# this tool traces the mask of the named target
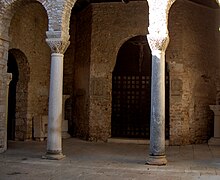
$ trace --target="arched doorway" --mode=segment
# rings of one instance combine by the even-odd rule
[[[26,57],[20,50],[16,49],[10,49],[8,55],[8,73],[12,73],[12,80],[9,85],[8,106],[8,124],[7,128],[8,134],[8,140],[16,140],[14,139],[24,140],[27,133],[27,122],[28,90],[28,84],[30,76],[30,72],[28,62]]]
[[[15,140],[15,123],[16,105],[16,90],[19,74],[18,70],[18,66],[15,58],[12,53],[9,52],[8,57],[8,68],[7,72],[10,73],[12,73],[12,79],[9,85],[8,102],[8,115],[7,132],[7,136],[8,140]]]
[[[150,135],[150,120],[151,98],[151,52],[147,41],[146,36],[137,36],[132,38],[123,44],[118,53],[116,64],[112,76],[112,110],[111,133],[112,137],[135,138],[145,138],[149,139]],[[169,139],[169,77],[167,72],[166,89],[166,138]]]
[[[39,134],[36,135],[37,132],[43,132],[41,136],[45,136],[44,126],[38,126],[33,122],[39,121],[45,124],[42,117],[46,118],[48,111],[48,101],[50,65],[50,49],[48,45],[45,40],[45,33],[48,27],[48,20],[47,13],[45,9],[41,3],[32,1],[24,6],[20,6],[19,11],[15,11],[12,19],[11,20],[9,31],[9,36],[11,40],[9,44],[10,53],[12,53],[16,60],[18,66],[19,78],[17,83],[16,92],[16,109],[15,136],[15,140],[31,140],[34,138],[38,138]]]

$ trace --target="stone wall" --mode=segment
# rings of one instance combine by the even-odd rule
[[[9,96],[8,100],[9,106],[8,107],[9,113],[8,118],[8,122],[15,118],[16,122],[15,137],[22,140],[26,138],[25,137],[27,129],[27,124],[26,120],[28,105],[28,85],[30,77],[30,71],[29,64],[27,58],[20,50],[16,49],[12,49],[9,51],[8,66],[8,72],[13,73],[12,74],[12,81],[10,82],[9,89]],[[16,94],[14,99],[12,96],[13,92],[13,88]],[[12,72],[11,71],[11,69],[14,69],[14,72]],[[13,112],[16,112],[15,117],[13,113]],[[12,67],[12,66],[16,67],[16,70]],[[14,58],[10,59],[12,55]],[[14,131],[10,133],[14,134]],[[18,73],[15,72],[17,70]],[[9,122],[8,125],[9,127]]]
[[[64,62],[63,87],[63,94],[72,95],[73,95],[73,87],[74,65],[76,41],[76,20],[77,20],[75,15],[74,14],[71,16],[70,29],[70,44],[64,55]]]
[[[0,153],[4,152],[7,148],[7,104],[8,94],[7,92],[9,83],[11,79],[11,76],[5,72],[7,72],[8,47],[9,48],[8,28],[9,24],[8,21],[10,20],[3,21],[3,16],[2,12],[5,12],[1,10],[0,9],[1,14],[0,12]],[[2,3],[1,6],[2,8]],[[6,23],[7,21],[7,25]]]
[[[0,80],[0,153],[5,151],[7,148],[7,102],[7,97],[8,99],[7,92],[8,86],[11,79],[11,76],[8,74],[6,74],[7,70],[7,64],[8,52],[7,52],[9,45],[8,39],[1,39],[0,37],[0,60],[1,58],[0,65],[0,75],[1,73]]]
[[[29,74],[30,77],[28,85],[27,110],[27,114],[23,116],[27,119],[21,118],[26,124],[25,130],[26,134],[17,135],[17,139],[32,139],[32,121],[35,115],[48,115],[48,99],[49,85],[50,63],[50,50],[48,46],[45,41],[46,38],[45,33],[47,29],[48,21],[46,12],[42,5],[38,3],[33,3],[25,6],[17,11],[13,18],[11,22],[10,31],[10,36],[11,40],[9,49],[17,49],[24,53],[27,58],[29,69],[30,67],[30,72],[24,72],[20,73]],[[22,113],[19,109],[19,107],[17,107],[16,117],[18,118],[19,114]],[[16,122],[16,128],[18,128],[19,124],[24,124],[17,119]],[[19,105],[24,107],[26,105]]]
[[[213,132],[213,114],[207,105],[215,103],[216,91],[216,73],[218,70],[218,59],[216,55],[218,51],[216,35],[216,26],[215,21],[209,21],[216,18],[216,10],[185,1],[180,0],[175,3],[171,9],[169,22],[170,42],[166,56],[170,71],[170,144],[175,145],[206,142]],[[147,2],[131,2],[127,4],[117,3],[108,4],[103,3],[92,5],[92,19],[91,57],[90,74],[90,83],[89,90],[90,94],[89,113],[89,140],[101,140],[106,141],[111,135],[111,107],[112,75],[118,51],[121,46],[125,41],[134,36],[147,34],[148,20]]]
[[[216,10],[202,6],[186,1],[176,1],[170,11],[169,18],[170,43],[166,55],[170,70],[171,91],[170,98],[171,103],[170,110],[170,143],[177,145],[181,144],[198,143],[206,142],[213,134],[213,114],[208,105],[215,104],[217,77],[217,73],[219,70],[218,54],[219,50],[219,38],[215,38],[218,32],[218,25],[215,21],[216,15]]]
[[[119,3],[101,3],[92,5],[77,15],[72,21],[72,26],[70,31],[71,37],[71,44],[69,50],[65,53],[64,70],[64,94],[68,94],[72,95],[73,107],[73,119],[76,127],[76,134],[86,139],[106,141],[111,135],[111,110],[112,72],[114,68],[118,51],[122,44],[132,37],[139,35],[146,35],[148,24],[148,7],[145,1],[137,2],[133,1],[127,4]],[[174,3],[170,13],[169,28],[171,41],[167,50],[167,61],[169,65],[171,86],[170,95],[170,143],[175,145],[193,143],[205,142],[212,135],[213,114],[208,107],[209,104],[214,104],[216,92],[220,90],[217,75],[219,71],[219,33],[218,29],[219,21],[219,11],[197,5],[187,1],[179,0]],[[28,107],[26,117],[26,134],[16,138],[29,139],[32,137],[32,120],[35,115],[47,115],[48,107],[49,76],[50,64],[50,50],[45,41],[48,22],[46,13],[42,6],[38,3],[33,3],[21,7],[12,20],[10,28],[10,47],[8,47],[9,41],[3,31],[7,33],[7,27],[0,23],[1,36],[0,41],[0,70],[2,75],[0,79],[0,148],[6,149],[6,108],[5,104],[7,97],[6,87],[9,79],[6,73],[6,69],[7,53],[8,49],[17,49],[24,53],[27,58],[30,69],[30,79],[28,85]],[[47,7],[50,20],[49,30],[60,30],[68,25],[68,18],[64,20],[64,27],[58,23],[62,21],[51,7],[53,7],[61,13],[60,9],[68,7],[67,16],[74,1],[69,1],[63,6],[61,1],[54,6],[48,0]],[[63,31],[67,32],[68,28]]]
[[[111,102],[112,80],[112,72],[114,68],[116,62],[117,54],[119,50],[123,43],[132,37],[139,35],[147,35],[148,19],[148,7],[146,2],[142,1],[140,2],[131,2],[127,4],[120,3],[107,3],[93,4],[92,7],[93,11],[91,49],[91,56],[90,79],[90,98],[89,121],[89,134],[91,140],[101,140],[106,141],[111,135]]]
[[[74,61],[74,80],[73,87],[74,91],[73,104],[73,118],[72,122],[74,131],[74,134],[85,139],[88,139],[89,129],[89,119],[88,115],[89,101],[89,81],[90,65],[91,43],[91,28],[92,18],[91,20],[92,14],[91,16],[92,10],[90,6],[82,12],[77,13],[77,15],[72,15],[77,23],[75,30],[71,31],[71,36],[75,35],[75,57],[73,57]],[[74,23],[73,21],[70,23]]]
[[[70,22],[70,32],[69,30],[70,36],[70,44],[64,55],[64,62],[63,81],[63,94],[68,95],[70,95],[70,98],[68,98],[65,104],[65,120],[68,120],[68,130],[71,135],[74,136],[76,135],[76,130],[75,119],[75,114],[73,113],[74,107],[73,108],[74,96],[74,91],[73,87],[74,81],[74,71],[75,67],[74,63],[75,58],[76,38],[76,16],[73,14],[72,14]]]

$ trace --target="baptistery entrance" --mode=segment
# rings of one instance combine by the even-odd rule
[[[132,38],[123,44],[118,53],[116,64],[112,76],[112,110],[111,133],[112,137],[133,138],[139,138],[150,139],[150,120],[151,98],[151,65],[152,61],[151,52],[147,41],[146,36],[137,36]],[[166,75],[166,138],[169,139],[169,77],[167,72]]]

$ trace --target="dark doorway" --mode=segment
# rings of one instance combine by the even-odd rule
[[[151,98],[151,52],[147,40],[145,36],[138,36],[133,38],[132,38],[123,44],[118,53],[116,64],[113,72],[112,79],[112,118],[111,131],[112,137],[139,138],[150,139],[150,120]],[[166,81],[166,138],[169,138],[169,77],[167,72]]]
[[[10,140],[25,140],[30,133],[32,129],[29,128],[29,132],[28,129],[28,123],[33,123],[27,121],[27,117],[28,111],[27,113],[28,101],[28,85],[30,78],[30,70],[27,58],[23,52],[18,49],[10,49],[8,55],[8,68],[7,72],[12,74],[12,79],[9,85],[8,100],[8,138]]]
[[[8,140],[15,140],[15,128],[16,110],[16,88],[18,80],[19,74],[18,70],[18,66],[15,58],[12,53],[9,52],[8,57],[8,67],[7,71],[8,73],[12,73],[12,79],[9,85],[8,100],[8,119],[7,132],[7,136]]]

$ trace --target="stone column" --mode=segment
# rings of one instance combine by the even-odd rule
[[[61,134],[62,122],[62,108],[63,74],[63,61],[64,53],[69,44],[68,38],[70,37],[68,35],[66,39],[61,37],[61,32],[52,32],[48,31],[47,34],[48,39],[46,39],[47,42],[51,49],[52,54],[51,55],[51,66],[50,83],[49,102],[48,123],[48,127],[47,148],[47,152],[45,158],[50,159],[58,160],[63,158],[64,156],[62,153],[62,138]]]
[[[152,54],[152,68],[151,91],[151,108],[150,143],[150,150],[149,157],[147,160],[147,164],[152,165],[165,165],[167,162],[165,154],[165,52],[169,42],[168,30],[167,25],[168,27],[168,13],[171,6],[175,0],[168,0],[160,1],[159,5],[157,0],[148,0],[149,10],[149,25],[148,29],[149,33],[147,36],[148,41]]]
[[[167,163],[167,161],[165,155],[165,50],[169,41],[169,36],[161,37],[149,35],[147,37],[152,53],[152,66],[151,89],[151,115],[150,138],[150,155],[147,161],[148,164],[161,165],[163,165]]]

